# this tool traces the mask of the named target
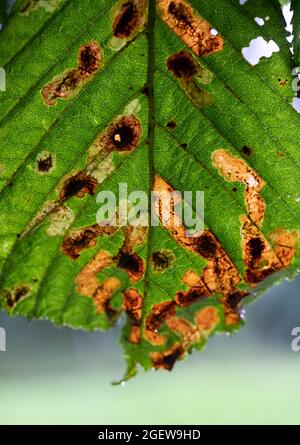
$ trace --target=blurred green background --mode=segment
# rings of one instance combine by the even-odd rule
[[[39,321],[30,322],[21,318],[11,319],[4,313],[0,313],[0,325],[6,329],[7,339],[7,352],[0,352],[0,424],[210,424],[227,424],[300,423],[300,352],[293,352],[291,348],[291,329],[300,325],[300,276],[293,282],[285,282],[275,287],[254,304],[248,307],[246,313],[247,325],[234,337],[220,336],[211,339],[205,352],[195,352],[183,362],[178,363],[172,372],[160,371],[145,373],[141,370],[138,376],[123,386],[114,387],[109,383],[123,374],[124,366],[121,348],[116,344],[120,327],[108,333],[87,333],[55,328],[47,322]]]

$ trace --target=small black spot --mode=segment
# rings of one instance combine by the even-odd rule
[[[51,154],[47,154],[49,155],[46,155],[37,160],[37,169],[39,173],[49,173],[49,172],[53,167],[53,158]]]
[[[8,182],[7,180],[7,185],[8,187],[12,187],[13,185],[12,181],[10,179]]]
[[[141,92],[143,94],[147,96],[148,98],[149,96],[149,91],[150,93],[149,88],[146,84],[142,89]]]
[[[173,73],[175,77],[182,79],[189,80],[195,75],[197,75],[198,65],[191,54],[187,51],[183,50],[171,56],[167,59],[167,66],[169,70]]]
[[[19,233],[15,236],[19,239],[21,236],[21,234]]]
[[[167,127],[170,129],[174,129],[178,126],[177,125],[175,121],[176,120],[171,120],[167,123]]]
[[[238,188],[237,187],[233,187],[232,190],[233,192],[237,192]]]
[[[181,146],[184,150],[185,149],[188,147],[188,144],[186,143],[182,143]]]
[[[242,148],[242,150],[245,156],[250,156],[252,151],[250,147],[246,145],[245,144]]]

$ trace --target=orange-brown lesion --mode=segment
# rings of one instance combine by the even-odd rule
[[[93,40],[88,43],[80,47],[78,53],[78,61],[77,68],[71,69],[56,77],[42,89],[41,93],[43,97],[45,104],[49,106],[52,106],[56,104],[57,99],[70,99],[76,95],[80,87],[93,77],[97,71],[99,71],[103,64],[103,55],[100,47],[96,41]]]
[[[263,234],[261,230],[265,214],[266,206],[265,202],[261,196],[261,191],[264,185],[262,178],[252,169],[247,164],[244,160],[233,155],[228,150],[222,149],[218,149],[212,155],[212,164],[226,180],[232,182],[239,182],[245,184],[245,195],[247,214],[240,217],[242,228],[242,242],[243,258],[246,268],[244,280],[253,286],[255,286],[272,274],[290,265],[296,253],[296,248],[298,240],[298,234],[280,228],[269,235],[270,242]]]
[[[158,8],[162,18],[164,21],[182,40],[196,55],[209,55],[222,50],[224,45],[224,41],[220,35],[214,35],[211,33],[212,27],[206,20],[196,13],[187,1],[183,0],[157,0]]]

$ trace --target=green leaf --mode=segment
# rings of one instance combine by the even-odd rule
[[[291,9],[293,12],[293,29],[294,37],[293,41],[294,55],[295,61],[297,66],[300,66],[300,5],[299,1],[295,0],[291,0]]]
[[[6,91],[1,93],[0,220],[1,307],[10,314],[50,320],[55,324],[86,330],[109,329],[120,317],[124,322],[122,340],[128,364],[127,379],[136,373],[136,366],[172,369],[175,362],[193,349],[202,349],[208,337],[217,332],[234,332],[243,322],[242,307],[277,281],[294,276],[299,267],[298,237],[300,216],[299,116],[291,106],[293,61],[287,41],[280,7],[271,0],[250,1],[242,6],[234,0],[153,1],[139,0],[122,1],[94,0],[39,1],[20,3],[0,37],[0,64],[6,71]],[[99,207],[95,197],[99,191],[112,191],[118,196],[120,183],[127,183],[128,192],[143,191],[149,196],[154,190],[203,191],[205,200],[204,232],[188,238],[185,226],[176,226],[173,219],[163,225],[160,206],[153,208],[161,222],[155,227],[102,227],[96,217]],[[243,49],[259,36],[276,42],[281,50],[252,67],[243,56]],[[258,26],[254,17],[268,17],[263,27]]]

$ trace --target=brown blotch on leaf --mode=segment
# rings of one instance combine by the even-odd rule
[[[78,64],[77,68],[69,70],[62,74],[56,77],[42,89],[41,93],[44,99],[45,104],[51,106],[55,105],[58,98],[63,99],[68,99],[73,97],[78,92],[79,88],[95,74],[102,66],[102,55],[100,47],[96,41],[92,40],[90,43],[80,46],[78,53]]]
[[[93,149],[96,151],[103,151],[109,153],[114,151],[121,152],[131,152],[137,147],[142,131],[141,125],[139,120],[133,115],[127,115],[119,118],[110,124],[106,130],[97,138],[93,145]]]
[[[16,305],[22,301],[30,295],[31,291],[30,287],[26,285],[21,285],[16,288],[16,289],[12,290],[4,289],[3,293],[3,297],[6,305],[9,309],[12,309],[16,307]]]
[[[174,120],[170,120],[167,124],[167,128],[171,129],[175,129],[177,126],[176,121]]]
[[[150,355],[152,362],[154,368],[159,369],[164,369],[170,371],[173,369],[175,362],[184,356],[185,352],[184,348],[180,344],[176,344],[173,346],[168,350],[164,352],[154,352],[150,353]]]
[[[122,246],[117,254],[114,258],[114,260],[119,268],[125,270],[129,278],[133,282],[137,282],[143,277],[145,268],[143,259],[139,255],[133,251],[134,247],[135,246],[144,242],[146,231],[146,227],[136,227],[128,226],[125,230],[125,238]]]
[[[131,327],[130,332],[128,336],[128,341],[133,344],[139,344],[141,339],[141,329],[139,325],[137,325],[133,324]]]
[[[196,13],[186,0],[158,0],[158,6],[161,12],[162,18],[165,22],[197,56],[202,55],[209,55],[215,52],[221,51],[223,48],[224,42],[220,35],[213,35],[211,32],[212,27],[208,22]]]
[[[169,250],[160,250],[162,251],[157,251],[152,254],[151,259],[152,266],[155,271],[160,272],[171,267],[173,262],[175,258],[173,252]]]
[[[195,249],[202,257],[207,259],[215,256],[217,251],[217,243],[216,238],[208,231],[206,231],[197,238],[196,237],[196,242]]]
[[[218,325],[220,321],[217,308],[213,306],[207,306],[202,309],[199,310],[195,315],[195,321],[197,326],[199,330],[202,334],[207,335]]]
[[[190,80],[192,78],[197,74],[198,64],[193,57],[188,51],[183,50],[171,56],[167,60],[167,65],[168,69],[172,72],[174,76],[180,79]]]
[[[95,292],[92,297],[96,305],[97,313],[105,313],[111,321],[118,313],[111,305],[111,299],[114,293],[120,288],[121,284],[120,280],[115,277],[109,277],[101,284],[99,286]]]
[[[98,182],[96,178],[91,175],[89,175],[84,172],[78,172],[73,175],[66,178],[63,183],[60,193],[60,200],[66,200],[74,196],[82,198],[87,194],[94,195],[98,186]]]
[[[197,286],[192,287],[187,291],[181,291],[176,293],[175,300],[176,304],[181,307],[187,307],[208,297],[211,296],[211,293],[202,280],[201,280],[199,285]]]
[[[61,249],[64,254],[75,260],[79,257],[81,252],[86,249],[91,248],[96,246],[97,241],[97,237],[102,236],[108,236],[114,233],[117,229],[116,227],[108,226],[101,226],[97,224],[87,227],[85,227],[72,233],[65,238],[62,244]]]
[[[259,237],[251,238],[247,243],[247,251],[246,255],[248,266],[254,268],[259,261],[264,250],[265,246],[265,244],[261,237],[257,236]]]
[[[138,291],[137,289],[131,288],[130,289],[123,292],[124,299],[123,302],[123,307],[125,311],[130,318],[135,324],[139,325],[142,315],[142,309],[143,299],[141,295]]]
[[[130,40],[136,35],[138,31],[142,30],[145,25],[147,5],[145,0],[120,0],[120,6],[115,17],[112,25],[114,37],[122,39]]]
[[[101,251],[96,254],[96,256],[80,271],[75,280],[76,287],[76,291],[80,294],[89,297],[93,296],[100,284],[97,278],[97,274],[106,268],[112,265],[113,261],[112,260],[111,254],[105,251]]]
[[[155,304],[152,308],[151,313],[147,317],[145,323],[145,338],[151,343],[157,345],[162,345],[165,341],[165,337],[159,334],[158,331],[162,324],[170,317],[174,316],[176,311],[176,306],[174,302],[166,302],[159,304]]]

